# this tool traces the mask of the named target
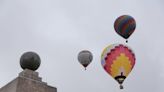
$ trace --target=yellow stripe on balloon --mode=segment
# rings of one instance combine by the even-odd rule
[[[117,57],[116,60],[114,60],[113,64],[111,66],[111,75],[113,78],[119,75],[121,75],[121,71],[122,72],[125,74],[123,75],[127,77],[130,72],[131,72],[132,66],[128,57],[123,53],[121,53],[120,56]]]

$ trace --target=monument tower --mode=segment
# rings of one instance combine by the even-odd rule
[[[40,57],[35,53],[33,52],[27,52],[23,54],[20,59],[20,64],[23,70],[20,74],[19,72],[19,76],[12,81],[8,83],[8,84],[1,88],[0,87],[0,92],[57,92],[57,88],[47,85],[47,83],[42,81],[42,79],[43,78],[39,77],[39,73],[34,71],[39,68],[39,67],[41,63]]]

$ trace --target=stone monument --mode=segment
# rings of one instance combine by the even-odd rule
[[[22,55],[20,60],[20,64],[23,70],[20,74],[19,72],[19,76],[12,81],[10,82],[6,85],[4,87],[0,88],[0,92],[57,92],[57,88],[47,85],[47,83],[42,81],[42,80],[41,76],[40,78],[38,72],[34,72],[39,68],[41,62],[40,58],[36,53],[32,52],[27,52]]]

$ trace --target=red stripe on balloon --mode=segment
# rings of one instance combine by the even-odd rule
[[[122,15],[124,16],[119,16],[121,17],[117,18],[114,24],[115,31],[119,32],[120,34],[118,27],[119,29],[119,26],[120,22],[124,20],[126,17],[127,16]]]
[[[122,35],[127,34],[126,31],[130,25],[130,24],[135,22],[133,21],[135,20],[132,19],[128,20],[128,22],[122,25],[124,26],[120,29],[122,29],[121,32]],[[131,30],[129,32],[133,31],[135,30]]]
[[[108,53],[105,58],[106,58],[105,62],[106,62],[104,66],[104,68],[107,72],[111,74],[111,67],[113,63],[117,58],[119,56],[120,56],[121,53],[123,53],[129,58],[130,62],[130,63],[132,66],[133,69],[135,62],[135,58],[134,53],[131,53],[133,52],[129,49],[128,48],[128,47],[121,45],[117,46],[115,46],[115,48],[111,50],[112,51]]]

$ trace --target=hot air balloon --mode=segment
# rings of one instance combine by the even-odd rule
[[[91,52],[87,50],[82,50],[84,51],[79,52],[78,56],[78,60],[79,62],[85,69],[86,71],[86,68],[91,62],[93,58],[93,56]]]
[[[129,41],[127,40],[135,30],[136,26],[136,23],[134,18],[128,15],[123,15],[119,17],[115,20],[114,27],[115,31],[121,36],[125,39],[126,39],[126,43],[127,42]]]
[[[120,89],[123,89],[123,85],[122,85],[124,81],[132,70],[135,64],[135,55],[133,51],[129,47],[122,44],[112,44],[105,48],[103,52],[102,53],[101,58],[101,62],[102,66],[106,72],[114,78],[120,85]]]

